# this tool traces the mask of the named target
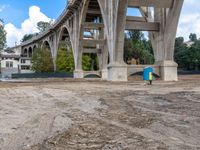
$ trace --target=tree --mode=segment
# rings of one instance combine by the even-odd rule
[[[90,71],[91,69],[91,63],[92,59],[91,58],[88,54],[84,54],[82,57],[82,69],[85,71]]]
[[[38,35],[38,33],[34,33],[36,34],[25,34],[22,39],[21,42],[24,42],[29,40],[33,38],[33,37]]]
[[[4,23],[2,19],[0,19],[0,51],[4,49],[6,46],[6,32],[4,28]]]
[[[150,41],[148,41],[144,38],[144,34],[142,32],[138,31],[127,31],[125,35],[124,53],[124,61],[127,62],[134,58],[137,62],[139,64],[152,64],[154,63],[153,50]]]
[[[51,21],[49,22],[48,22],[41,21],[37,23],[37,27],[40,32],[43,32],[47,30],[51,25]]]
[[[74,61],[72,49],[67,49],[64,45],[60,45],[58,50],[58,54],[56,62],[57,70],[57,72],[73,72],[74,70]]]
[[[184,42],[184,38],[182,37],[177,37],[175,41],[174,54],[174,59],[177,64],[178,62],[179,68],[181,68],[185,67],[185,60],[186,60],[185,56],[184,56],[187,50],[188,50],[187,46]]]
[[[53,72],[53,60],[51,54],[51,52],[46,48],[40,49],[42,48],[36,48],[33,53],[33,56],[31,61],[32,63],[32,70],[39,73],[48,73]]]
[[[184,41],[183,37],[177,37],[175,43],[175,54],[174,56],[175,60],[179,65],[179,67],[188,70],[200,70],[200,41],[195,39],[194,44],[192,44],[189,48],[184,42]],[[190,38],[192,37],[196,37],[195,34],[190,34]]]
[[[200,41],[196,41],[192,46],[187,49],[183,55],[184,60],[183,65],[184,63],[184,67],[185,67],[189,70],[200,70]]]
[[[191,41],[196,41],[197,39],[197,35],[194,33],[190,33],[189,38]]]

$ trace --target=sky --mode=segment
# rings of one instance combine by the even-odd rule
[[[28,34],[38,32],[37,26],[37,22],[42,21],[46,21],[55,20],[61,14],[64,9],[66,5],[66,0],[10,0],[0,0],[0,16],[4,21],[5,25],[5,29],[7,32],[7,45],[9,46],[13,46],[20,43],[20,41],[25,34]],[[198,0],[185,0],[180,19],[177,34],[177,36],[182,36],[186,39],[184,40],[187,41],[190,33],[196,33],[199,38],[200,36],[200,1]],[[131,13],[130,10],[129,13]]]

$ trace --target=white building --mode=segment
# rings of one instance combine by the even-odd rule
[[[17,47],[9,48],[1,52],[0,56],[1,64],[1,74],[3,78],[7,78],[6,77],[10,78],[12,74],[19,73],[33,73],[33,71],[31,69],[31,58],[25,55],[21,50],[21,46],[15,46]]]

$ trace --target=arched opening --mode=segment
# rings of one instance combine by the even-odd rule
[[[97,54],[95,53],[84,53],[82,57],[82,69],[85,71],[98,71],[99,69],[99,59]]]
[[[101,11],[99,4],[97,0],[87,0],[86,3],[85,8],[83,14],[81,32],[82,30],[80,37],[81,37],[82,45],[82,69],[85,71],[101,71],[103,68],[105,62],[107,67],[107,61],[105,61],[105,54],[107,51],[105,52],[105,46],[104,39],[105,41],[104,30],[104,26],[103,19]]]
[[[21,57],[28,57],[28,52],[27,48],[23,49],[22,52]]]
[[[129,82],[130,80],[134,80],[135,81],[136,80],[141,81],[139,80],[143,80],[143,69],[140,70],[142,71],[137,70],[139,71],[133,70],[133,72],[129,72],[128,77]],[[159,80],[160,79],[160,75],[159,75],[155,73],[153,73],[154,80]]]
[[[41,48],[44,50],[46,50],[50,52],[51,52],[51,48],[49,42],[48,41],[44,41],[44,43],[43,43]]]
[[[88,74],[83,77],[85,78],[101,78],[101,76],[96,74]]]
[[[33,53],[32,47],[29,47],[28,52],[28,57],[31,58]]]
[[[44,41],[41,46],[40,46],[36,48],[35,46],[33,54],[31,61],[32,63],[32,70],[38,73],[49,73],[54,71],[54,67],[53,60],[51,52],[51,48],[49,43],[47,42],[49,41]]]
[[[154,63],[154,55],[152,46],[147,31],[153,30],[149,28],[148,27],[148,16],[144,16],[144,14],[141,9],[141,8],[128,7],[127,10],[127,14],[126,18],[127,18],[126,22],[127,22],[134,25],[134,23],[136,24],[147,25],[144,27],[136,26],[132,26],[128,28],[126,28],[125,33],[124,52],[124,61],[129,65],[150,65]]]
[[[74,70],[75,65],[74,64],[74,57],[72,47],[70,36],[68,31],[67,27],[64,26],[61,30],[59,38],[59,41],[57,54],[56,63],[56,71],[59,72],[68,72],[72,73]]]
[[[36,49],[37,47],[35,44],[33,47],[33,54]]]
[[[125,33],[124,46],[124,61],[128,66],[128,79],[130,80],[134,79],[135,80],[142,79],[143,72],[143,68],[146,66],[153,65],[155,61],[154,58],[154,54],[151,42],[149,36],[149,32],[158,30],[157,25],[158,24],[154,24],[153,20],[150,20],[150,16],[148,15],[151,15],[152,11],[150,8],[146,9],[138,7],[128,7],[127,9],[126,20],[126,24],[130,25],[128,26],[127,27],[126,25],[124,35]],[[157,75],[156,78],[157,80]]]

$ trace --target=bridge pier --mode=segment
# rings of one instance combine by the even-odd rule
[[[108,1],[101,1],[102,5],[108,4],[106,8],[104,8],[103,14],[106,26],[105,31],[107,34],[107,40],[109,55],[109,62],[110,60],[108,67],[108,80],[111,81],[127,81],[127,66],[124,62],[123,58],[124,52],[124,34],[126,23],[126,17],[128,2],[128,0],[119,0],[117,1],[112,0]]]
[[[79,79],[84,78],[84,74],[83,70],[75,70],[74,73],[74,78],[75,78]]]
[[[162,80],[167,81],[177,81],[178,79],[177,71],[178,65],[178,64],[173,61],[166,61],[168,60],[164,61],[156,62],[156,64],[154,65],[158,66],[159,70],[159,74],[160,74]]]
[[[127,71],[127,65],[124,63],[114,62],[116,63],[109,64],[108,67],[108,81],[127,81],[127,76],[128,78]]]
[[[151,21],[154,18],[154,21],[159,22],[160,26],[158,32],[151,32],[150,34],[150,38],[152,43],[153,51],[154,49],[155,65],[159,65],[159,70],[161,78],[165,81],[177,81],[178,79],[177,70],[178,66],[174,61],[174,47],[177,29],[182,6],[184,0],[173,0],[173,1],[170,8],[154,8],[154,17],[150,16]]]

